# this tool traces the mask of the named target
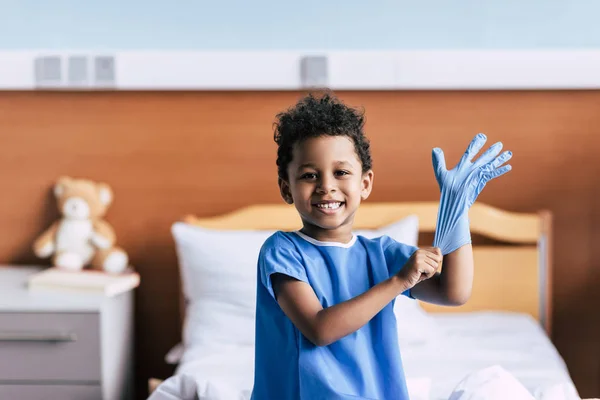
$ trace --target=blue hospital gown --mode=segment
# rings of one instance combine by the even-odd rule
[[[386,236],[374,239],[355,236],[348,244],[317,241],[299,232],[277,232],[266,240],[261,249],[258,262],[256,321],[255,371],[252,400],[401,400],[408,399],[408,395],[398,342],[396,321],[392,302],[360,329],[327,346],[314,346],[293,324],[276,302],[270,278],[273,273],[281,273],[310,284],[324,308],[343,302],[359,295],[398,272],[417,248],[396,241]]]

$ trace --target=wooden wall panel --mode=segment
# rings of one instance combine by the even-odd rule
[[[137,386],[143,399],[146,379],[151,376],[166,378],[173,370],[162,362],[165,354],[179,339],[178,294],[179,284],[174,247],[169,230],[172,223],[185,214],[213,215],[255,202],[280,202],[276,185],[275,146],[272,140],[272,123],[277,112],[295,102],[300,93],[284,92],[110,92],[88,93],[52,92],[0,92],[0,224],[0,263],[39,264],[30,249],[31,241],[58,216],[49,188],[60,174],[106,181],[112,185],[116,199],[107,217],[143,279],[136,296]],[[553,339],[567,363],[582,396],[600,396],[600,315],[597,311],[600,300],[600,205],[599,199],[600,99],[599,91],[495,92],[433,92],[346,92],[338,94],[352,105],[362,105],[366,109],[368,134],[372,141],[375,175],[372,201],[413,201],[438,199],[429,153],[434,145],[444,148],[449,166],[455,163],[475,133],[486,132],[491,142],[501,139],[514,154],[512,172],[487,186],[479,200],[512,211],[553,210],[555,223]]]

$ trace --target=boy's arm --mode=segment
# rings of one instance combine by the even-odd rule
[[[423,281],[414,286],[411,291],[412,296],[422,301],[435,304],[451,306],[458,306],[467,302],[470,297],[471,293],[473,279],[474,267],[472,248],[471,244],[467,244],[444,256],[442,271],[438,273],[431,278]]]
[[[284,312],[307,339],[317,346],[326,346],[361,328],[396,297],[409,288],[407,284],[399,276],[394,276],[376,285],[361,295],[341,303],[328,307],[324,309],[310,285],[306,283],[282,274],[273,274],[272,280],[278,303]]]
[[[281,308],[288,317],[307,339],[317,346],[328,345],[347,335],[356,331],[367,323],[396,297],[405,291],[412,288],[420,282],[433,276],[437,270],[442,259],[440,254],[424,249],[418,249],[411,255],[409,259],[399,271],[386,280],[374,286],[362,294],[351,299],[329,307],[323,308],[312,287],[307,283],[280,273],[271,274],[271,280],[275,297]]]
[[[433,149],[432,158],[435,176],[441,192],[434,242],[434,246],[440,248],[445,259],[441,272],[429,280],[421,283],[413,288],[412,296],[427,302],[445,305],[462,305],[470,298],[473,278],[473,258],[469,225],[468,212],[487,182],[512,170],[510,165],[501,166],[512,157],[512,152],[506,151],[499,155],[503,146],[501,142],[496,143],[474,161],[473,160],[488,138],[483,134],[477,134],[471,142],[457,165],[452,170],[447,170],[443,151],[438,148]]]

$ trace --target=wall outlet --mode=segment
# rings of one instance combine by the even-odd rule
[[[34,76],[35,87],[44,88],[62,87],[62,61],[60,56],[56,55],[51,56],[40,56],[35,58],[34,63],[34,71],[35,77]]]
[[[327,57],[323,56],[306,56],[301,59],[300,69],[301,83],[302,87],[325,87],[328,83],[328,72]]]
[[[94,83],[96,87],[114,87],[116,83],[115,58],[112,56],[96,56],[94,60]]]
[[[77,56],[70,56],[68,59],[68,83],[69,87],[85,87],[89,86],[88,58],[85,56],[75,55]]]

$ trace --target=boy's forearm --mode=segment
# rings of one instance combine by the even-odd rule
[[[470,298],[473,280],[474,270],[472,247],[470,243],[459,248],[455,251],[446,255],[443,262],[442,271],[440,275],[440,285],[447,298],[450,305],[462,305]]]
[[[367,323],[396,297],[409,288],[406,283],[396,276],[392,277],[376,285],[364,293],[354,298],[330,307],[322,309],[317,315],[315,325],[318,341],[317,345],[328,345],[351,333],[356,331]]]
[[[453,306],[461,305],[467,302],[470,297],[471,293],[474,271],[474,267],[472,247],[469,243],[444,256],[442,267],[442,272],[433,277],[418,284],[411,290],[414,297],[425,302],[442,305]]]

